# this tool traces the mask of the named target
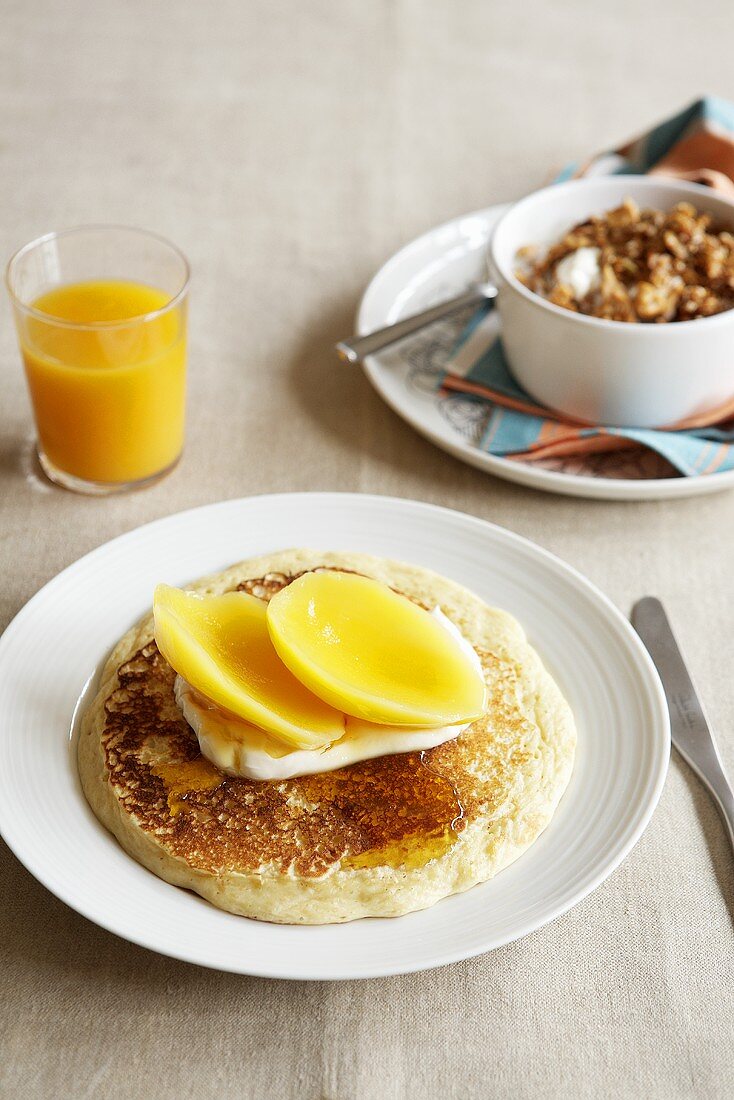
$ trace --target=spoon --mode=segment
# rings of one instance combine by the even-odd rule
[[[364,336],[357,336],[336,343],[336,350],[340,358],[347,363],[355,363],[403,339],[440,320],[464,309],[487,302],[493,302],[498,292],[496,287],[489,283],[474,283],[462,294]]]

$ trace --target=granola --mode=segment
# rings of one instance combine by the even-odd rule
[[[668,212],[641,208],[629,197],[620,207],[578,224],[540,258],[531,245],[517,253],[521,267],[516,273],[521,282],[532,291],[563,308],[591,316],[622,322],[665,323],[703,318],[734,308],[734,233],[712,225],[712,219],[689,203],[678,203]]]

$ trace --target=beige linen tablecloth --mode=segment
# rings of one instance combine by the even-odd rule
[[[479,0],[225,0],[217,3],[5,0],[0,13],[0,254],[49,229],[93,221],[137,223],[175,238],[193,261],[190,424],[185,460],[171,478],[150,491],[105,501],[79,498],[44,486],[31,471],[29,413],[7,305],[1,333],[0,502],[0,625],[4,626],[38,587],[93,546],[149,520],[212,500],[269,491],[327,489],[394,494],[461,508],[537,540],[592,577],[626,613],[635,597],[654,591],[666,601],[734,773],[734,702],[732,622],[734,493],[669,503],[609,504],[542,495],[491,479],[430,447],[381,404],[359,372],[337,366],[330,347],[350,330],[358,294],[374,270],[399,246],[438,221],[530,190],[562,162],[614,144],[706,90],[734,98],[730,0],[652,0],[595,6],[576,0],[483,3]],[[731,1097],[734,1083],[733,957],[734,861],[712,806],[689,771],[675,757],[659,808],[646,834],[619,871],[573,911],[526,939],[478,959],[414,976],[338,984],[274,982],[216,973],[153,955],[100,930],[53,898],[1,847],[0,1093],[3,1097],[142,1098],[220,1097],[385,1100],[484,1097]]]

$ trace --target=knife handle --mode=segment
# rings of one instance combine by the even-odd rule
[[[677,750],[710,792],[724,823],[733,849],[734,845],[734,792],[724,771],[714,738],[663,606],[657,598],[648,596],[639,600],[632,609],[632,621],[657,667],[669,707],[673,742]]]
[[[733,851],[734,849],[734,793],[718,758],[718,754],[714,753],[706,766],[706,774],[702,772],[692,760],[686,757],[687,761],[710,792],[726,828]]]

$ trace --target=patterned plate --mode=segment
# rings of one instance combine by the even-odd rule
[[[496,476],[547,491],[599,499],[638,500],[678,497],[714,492],[734,485],[734,470],[700,477],[682,477],[663,457],[644,449],[603,454],[549,458],[532,462],[490,455],[478,448],[487,413],[483,404],[461,394],[439,395],[435,387],[456,340],[469,314],[440,323],[365,362],[365,374],[386,403],[415,429],[447,452]],[[361,335],[461,292],[470,282],[486,277],[486,248],[493,227],[507,206],[499,205],[453,220],[419,237],[396,254],[378,272],[363,295],[356,326]]]

